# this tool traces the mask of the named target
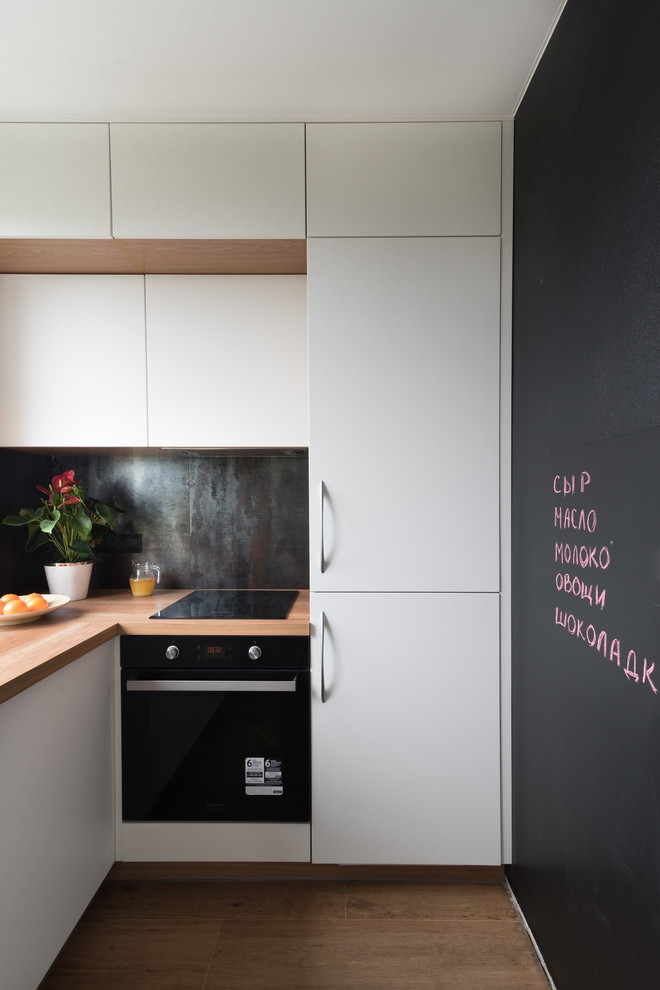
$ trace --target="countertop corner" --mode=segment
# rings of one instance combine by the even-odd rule
[[[191,589],[172,589],[158,590],[150,597],[134,597],[129,590],[91,591],[87,599],[68,603],[62,608],[33,622],[0,628],[0,704],[118,635],[158,635],[177,636],[196,635],[305,636],[310,634],[309,591],[298,589],[297,597],[286,620],[253,620],[149,619],[151,615],[190,593]]]

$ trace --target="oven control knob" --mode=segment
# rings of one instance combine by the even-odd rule
[[[262,651],[260,647],[256,645],[254,645],[249,648],[248,653],[249,658],[253,660],[257,660],[262,656]]]
[[[176,645],[171,645],[166,648],[165,655],[167,659],[172,660],[176,659],[179,655],[179,649]]]

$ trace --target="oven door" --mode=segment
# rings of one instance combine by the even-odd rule
[[[178,670],[122,669],[122,818],[127,822],[310,822],[310,695],[308,671]]]

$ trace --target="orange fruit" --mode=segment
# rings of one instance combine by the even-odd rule
[[[36,593],[30,595],[23,599],[29,611],[43,610],[48,608],[48,603],[40,594]]]
[[[19,598],[17,597],[5,602],[3,615],[12,615],[27,612],[29,607]]]
[[[5,602],[5,603],[10,601],[17,600],[18,596],[14,594],[6,594],[0,598],[0,601]]]
[[[0,616],[3,614],[4,610],[5,603],[0,600]]]

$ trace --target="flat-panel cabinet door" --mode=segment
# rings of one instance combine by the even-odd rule
[[[308,236],[427,236],[500,235],[501,161],[501,122],[486,122],[323,123],[307,125]]]
[[[37,988],[115,860],[114,760],[112,731],[114,658],[113,643],[104,644],[0,705],[0,821],[2,840],[0,848],[0,984],[3,990]]]
[[[499,591],[499,242],[497,238],[454,238],[356,239],[311,239],[308,252],[308,286],[310,374],[310,579],[312,590],[363,591]]]
[[[500,840],[499,705],[499,595],[372,594],[312,594],[312,749],[313,757],[312,860],[319,863],[498,865],[501,861]]]
[[[206,124],[184,123],[122,124],[111,124],[113,223],[114,236],[121,238],[220,238],[236,239],[305,238],[305,195],[304,124]]]
[[[307,447],[307,415],[307,362],[306,289],[305,276],[146,276],[149,430],[149,445],[166,447]]]
[[[138,275],[0,275],[0,337],[3,343],[0,364],[0,446],[62,447],[66,446],[103,447],[147,446],[144,304],[144,279]]]
[[[111,234],[110,207],[110,173],[108,125],[95,123],[9,123],[0,123],[0,237],[71,238],[109,238]]]

